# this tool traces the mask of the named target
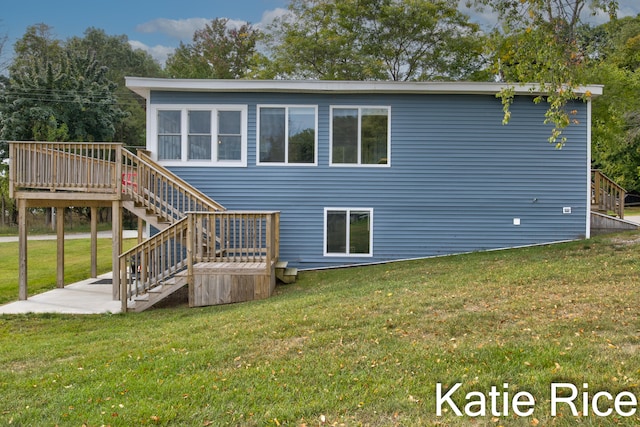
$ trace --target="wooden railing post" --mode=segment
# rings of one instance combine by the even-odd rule
[[[120,263],[119,272],[114,272],[115,275],[119,273],[120,277],[120,289],[121,311],[124,313],[126,313],[128,309],[128,285],[127,270],[126,257],[120,257]]]
[[[272,252],[274,248],[273,218],[273,214],[266,215],[266,262],[267,268],[270,268],[272,264],[273,256]]]
[[[194,295],[193,277],[194,269],[194,237],[195,229],[194,225],[195,215],[192,213],[187,213],[187,229],[186,242],[187,248],[186,252],[187,264],[187,278],[189,298],[189,302],[193,301]]]
[[[13,142],[9,142],[9,157],[10,161],[9,168],[9,197],[14,200],[14,187],[16,180],[16,175],[17,165],[19,162],[17,158],[17,144]]]
[[[115,178],[114,176],[115,182],[115,186],[117,194],[122,194],[123,167],[123,155],[122,151],[123,149],[122,145],[117,145],[115,153]]]
[[[279,258],[280,242],[280,212],[275,212],[274,216],[275,220],[274,229],[275,238],[274,243],[275,249],[274,247],[276,262]]]

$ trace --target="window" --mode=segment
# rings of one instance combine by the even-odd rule
[[[352,256],[372,256],[372,219],[373,213],[372,209],[338,208],[325,208],[325,246],[324,251],[325,255]]]
[[[218,161],[240,161],[242,157],[242,117],[240,111],[218,111],[218,135],[217,139]]]
[[[172,160],[181,158],[181,111],[158,111],[158,160]]]
[[[211,111],[189,111],[188,114],[189,123],[188,146],[188,160],[211,160]]]
[[[385,166],[389,165],[390,118],[390,107],[332,107],[331,112],[331,164],[336,165],[381,165]]]
[[[289,107],[269,106],[260,106],[258,110],[258,164],[303,164],[316,165],[317,110],[316,106],[293,106]]]
[[[157,147],[150,141],[150,151],[157,149],[157,159],[166,164],[188,164],[226,166],[246,166],[246,157],[247,135],[246,124],[247,110],[246,106],[195,106],[191,108],[182,106],[174,108],[166,106],[156,106]]]

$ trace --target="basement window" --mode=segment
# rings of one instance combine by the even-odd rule
[[[373,256],[372,246],[373,240],[372,226],[373,210],[369,208],[325,208],[324,256]]]

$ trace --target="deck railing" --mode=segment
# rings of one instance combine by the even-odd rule
[[[186,217],[131,249],[120,256],[120,275],[122,310],[127,311],[128,301],[146,293],[177,273],[186,269],[189,277],[193,277],[193,265],[202,262],[263,263],[267,268],[277,261],[279,250],[279,212],[189,212]]]
[[[603,173],[595,168],[592,172],[591,194],[592,198],[591,203],[593,208],[605,213],[612,213],[616,215],[620,218],[624,218],[624,210],[626,191]]]
[[[74,191],[83,192],[114,193],[120,190],[120,162],[116,161],[120,156],[122,149],[122,144],[114,143],[83,143],[37,142],[10,142],[10,196],[13,197],[15,189],[36,189],[54,191]]]
[[[197,212],[188,214],[193,241],[193,262],[234,262],[265,263],[269,264],[276,258],[279,251],[279,212],[262,212],[229,211],[225,212]]]

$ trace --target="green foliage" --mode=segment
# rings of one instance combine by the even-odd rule
[[[78,52],[71,49],[63,49],[58,41],[49,38],[47,26],[31,27],[23,38],[16,45],[16,51],[20,56],[11,67],[9,79],[1,94],[0,111],[0,138],[8,140],[33,140],[43,137],[61,138],[66,137],[73,141],[110,141],[115,133],[115,124],[125,117],[125,113],[118,107],[114,96],[115,84],[106,77],[107,69],[98,62],[93,52]]]
[[[249,76],[254,71],[258,54],[256,48],[256,44],[260,34],[259,30],[249,24],[244,24],[238,28],[232,28],[229,24],[229,19],[213,19],[203,30],[196,31],[191,44],[182,43],[167,60],[166,71],[173,78],[184,78],[237,79]]]
[[[640,91],[640,47],[636,43],[640,36],[640,17],[628,18],[612,21],[597,27],[584,26],[581,30],[579,39],[585,54],[590,60],[585,71],[585,78],[605,85],[604,94],[593,101],[592,151],[593,166],[602,170],[628,191],[640,192],[640,140],[638,136],[640,125],[638,118],[640,110],[640,99],[637,95]]]
[[[581,13],[586,7],[594,11],[604,10],[612,16],[615,12],[618,2],[614,0],[591,1],[587,0],[577,0],[569,2],[559,2],[552,0],[523,0],[516,2],[509,0],[474,0],[473,4],[489,7],[498,14],[501,28],[494,33],[488,46],[489,52],[493,57],[493,70],[503,81],[513,84],[521,82],[539,84],[539,89],[545,96],[536,98],[536,102],[546,102],[548,106],[545,123],[553,125],[549,141],[561,149],[566,140],[561,131],[575,121],[570,111],[565,107],[574,99],[590,99],[590,94],[579,94],[577,88],[586,83],[584,69],[587,60],[578,42],[578,33]],[[509,91],[502,93],[505,107],[505,122],[509,121]]]
[[[426,1],[404,0],[400,1],[384,0],[320,0],[316,1],[292,0],[289,5],[289,14],[275,21],[269,29],[266,41],[272,53],[268,71],[274,76],[289,78],[311,78],[331,80],[418,80],[457,79],[470,76],[482,66],[480,55],[482,40],[478,26],[470,23],[468,17],[457,11],[455,4],[442,0]]]
[[[115,132],[112,139],[130,146],[144,146],[146,142],[145,136],[146,128],[145,99],[131,92],[125,85],[125,76],[162,77],[164,74],[159,64],[147,53],[142,50],[133,50],[126,35],[107,35],[102,29],[88,28],[82,38],[74,37],[67,41],[66,48],[79,53],[84,52],[91,52],[99,63],[107,68],[106,75],[109,81],[113,82],[117,85],[114,94],[118,107],[127,114],[115,124]]]

